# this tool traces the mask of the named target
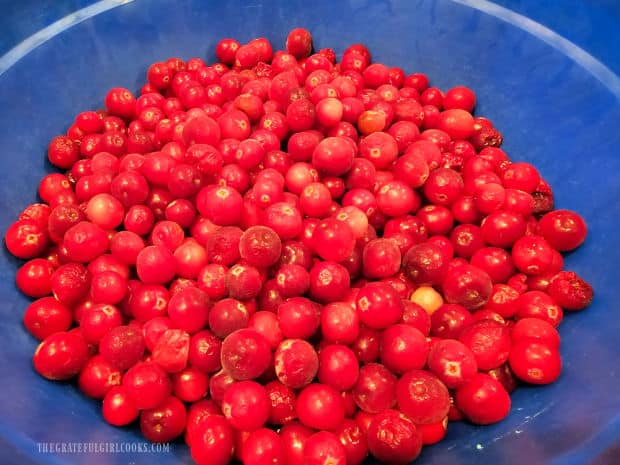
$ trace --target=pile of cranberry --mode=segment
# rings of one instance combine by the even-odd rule
[[[562,271],[564,253],[583,243],[587,227],[578,213],[553,209],[553,192],[531,164],[511,161],[499,147],[503,137],[487,118],[471,116],[477,99],[468,87],[454,87],[445,93],[429,85],[428,77],[375,63],[364,45],[349,46],[338,64],[333,49],[312,52],[311,35],[299,28],[289,33],[285,51],[275,51],[264,37],[243,44],[227,38],[217,44],[218,63],[209,66],[198,58],[153,63],[138,99],[124,87],[111,89],[105,99],[105,110],[81,112],[66,133],[51,140],[48,160],[65,172],[45,175],[37,190],[43,202],[28,206],[5,234],[6,247],[14,256],[28,260],[17,272],[17,287],[34,300],[24,312],[24,326],[41,342],[34,354],[34,369],[50,381],[75,378],[85,395],[103,401],[103,418],[112,425],[123,426],[138,420],[145,438],[164,443],[183,435],[198,465],[225,465],[235,457],[247,465],[360,465],[369,453],[386,464],[407,464],[417,457],[423,446],[442,440],[449,420],[488,424],[500,421],[510,412],[510,393],[519,383],[548,384],[560,377],[559,326],[564,312],[584,309],[592,300],[593,288],[573,272]]]

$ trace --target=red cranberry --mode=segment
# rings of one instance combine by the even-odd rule
[[[337,263],[328,261],[326,262],[320,262],[315,264],[310,271],[310,289],[309,293],[312,298],[320,302],[325,303],[342,300],[348,291],[350,286],[350,277],[348,271],[341,265]]]
[[[405,255],[403,258],[403,269],[409,278],[417,285],[430,285],[442,283],[444,276],[446,272],[449,258],[445,256],[439,246],[430,242],[425,242],[418,244],[414,244]]]
[[[492,291],[492,282],[488,274],[479,268],[469,265],[463,265],[448,270],[444,278],[443,285],[444,295],[448,303],[456,303],[461,305],[470,310],[482,307],[488,300]]]
[[[323,339],[329,342],[343,344],[351,344],[356,340],[359,334],[360,330],[359,316],[355,308],[347,303],[341,302],[334,302],[325,306],[321,311],[321,332]]]
[[[553,248],[561,252],[573,250],[578,247],[584,242],[587,232],[587,227],[585,222],[581,216],[574,212],[567,210],[557,210],[544,214],[538,224],[538,233],[546,239]]]
[[[353,351],[345,345],[328,345],[321,349],[319,356],[319,363],[318,378],[319,382],[330,386],[340,391],[346,391],[353,388],[357,381],[359,374],[359,368],[358,361]]]
[[[534,340],[543,343],[552,349],[558,349],[560,345],[560,337],[558,332],[550,323],[538,318],[524,318],[516,322],[512,330],[511,336],[514,343],[524,340]]]
[[[363,256],[363,270],[366,277],[375,279],[388,277],[397,273],[400,268],[401,258],[400,251],[395,242],[389,239],[376,239],[371,241],[364,247]]]
[[[237,262],[240,257],[240,242],[243,232],[240,228],[232,226],[218,229],[208,236],[206,246],[208,259],[209,263],[213,263],[222,265],[229,266]]]
[[[511,342],[510,331],[508,327],[492,320],[482,320],[474,323],[465,329],[460,333],[459,340],[469,348],[474,354],[478,367],[482,370],[490,370],[498,367],[507,361],[510,350]]]
[[[510,254],[503,249],[495,247],[483,247],[474,252],[470,260],[470,264],[486,272],[494,283],[503,282],[507,281],[514,273],[514,268],[512,259]]]
[[[417,424],[427,424],[436,422],[442,420],[447,414],[450,407],[450,397],[446,386],[436,377],[430,373],[420,370],[411,370],[404,374],[398,381],[396,388],[396,398],[398,403],[399,409],[413,421]]]
[[[218,415],[207,415],[196,429],[192,439],[190,450],[192,458],[198,465],[227,465],[232,458],[234,447],[233,430],[225,417]]]
[[[416,426],[410,418],[396,410],[388,409],[376,415],[370,423],[367,434],[368,440],[368,448],[371,454],[378,460],[396,465],[405,465],[410,463],[417,458],[421,451],[422,447],[422,437]]]
[[[285,465],[286,461],[284,448],[281,437],[275,431],[265,428],[261,428],[251,432],[243,445],[241,452],[241,459],[245,465],[264,465],[268,464],[277,465]]]
[[[341,465],[347,465],[347,458],[345,449],[338,438],[335,434],[327,431],[322,431],[312,434],[305,442],[303,448],[304,465],[322,465],[326,464]]]
[[[282,440],[286,457],[286,463],[289,465],[304,465],[304,457],[303,455],[304,445],[307,439],[313,434],[313,430],[303,425],[293,422],[282,427],[280,431],[280,436]]]
[[[361,410],[370,413],[377,413],[392,407],[396,402],[396,384],[397,380],[395,375],[382,365],[377,363],[368,363],[360,368],[358,380],[352,391],[357,405]]]
[[[181,435],[185,428],[186,422],[186,409],[184,405],[180,400],[173,396],[169,396],[166,400],[156,407],[152,409],[143,410],[140,415],[140,425],[141,431],[145,438],[153,442],[169,442]]]
[[[476,424],[490,424],[503,420],[508,414],[511,403],[509,395],[500,383],[488,375],[480,373],[477,373],[471,381],[457,390],[455,398],[457,407],[462,411],[469,420]]]
[[[279,344],[274,355],[274,361],[276,376],[285,386],[296,389],[301,388],[311,383],[317,373],[319,366],[319,359],[312,345],[301,339],[286,339]]]
[[[296,407],[300,422],[304,425],[313,428],[321,430],[332,430],[339,426],[344,419],[344,407],[343,402],[338,391],[333,388],[323,384],[310,384],[301,390],[297,398]]]
[[[431,371],[449,388],[454,389],[472,380],[476,372],[478,367],[474,353],[465,345],[458,341],[450,339],[447,339],[438,341],[433,345],[428,357],[428,365]]]
[[[549,295],[541,291],[531,291],[521,294],[517,300],[517,309],[516,318],[518,319],[534,317],[542,319],[557,327],[563,319],[563,310]]]
[[[271,407],[268,422],[273,425],[281,425],[288,424],[296,418],[295,403],[296,395],[294,390],[286,386],[279,381],[272,381],[264,385],[271,403]]]
[[[563,308],[570,311],[576,311],[581,310],[589,306],[593,298],[593,287],[573,272],[562,271],[553,277],[550,281],[546,292]]]
[[[121,370],[125,370],[136,364],[142,359],[145,349],[145,343],[142,333],[137,329],[130,326],[117,326],[104,335],[99,344],[99,351],[103,358],[112,365]]]
[[[67,331],[71,327],[73,316],[71,309],[59,302],[53,297],[44,297],[31,303],[26,309],[23,317],[24,325],[33,336],[40,340],[44,340],[49,336],[55,333]]]
[[[426,338],[422,332],[412,326],[405,324],[396,324],[384,330],[381,339],[381,346],[380,357],[383,364],[394,373],[401,374],[413,369],[422,369],[426,363],[429,348]]]
[[[534,192],[538,186],[541,178],[535,167],[528,163],[522,162],[512,163],[505,168],[502,173],[502,182],[505,188],[509,188],[521,190],[530,193]]]
[[[249,329],[240,329],[227,336],[222,343],[221,354],[222,367],[236,380],[242,381],[256,378],[262,374],[269,366],[271,358],[271,352],[269,344],[265,338],[256,331]]]
[[[316,304],[308,299],[301,297],[293,297],[280,304],[277,310],[278,320],[281,329],[285,337],[306,339],[311,337],[316,331],[320,324],[320,307]]]
[[[256,382],[252,381],[240,381],[233,384],[226,390],[222,403],[222,411],[229,422],[236,430],[250,431],[258,429],[265,424],[269,416],[270,408],[270,400],[264,387]]]
[[[68,332],[57,332],[49,335],[38,346],[33,356],[33,362],[35,370],[42,376],[51,380],[64,380],[69,379],[78,374],[88,361],[89,353],[87,342],[80,332],[76,331],[70,331]]]
[[[117,426],[124,426],[132,422],[139,417],[139,411],[130,396],[127,388],[121,385],[112,387],[106,394],[103,400],[102,414],[105,420],[110,424]]]
[[[476,96],[472,90],[464,86],[457,86],[450,89],[445,94],[443,102],[444,108],[448,109],[457,108],[462,109],[471,113],[476,103]]]
[[[312,239],[315,251],[325,260],[339,262],[344,260],[350,256],[353,251],[355,244],[355,238],[352,230],[349,225],[344,222],[333,219],[326,219],[319,223],[314,231]]]
[[[460,335],[461,331],[473,322],[473,318],[470,312],[466,310],[463,306],[456,304],[444,304],[431,315],[431,335],[437,337],[449,339],[456,339]]]
[[[172,384],[168,375],[160,366],[153,362],[139,362],[129,369],[123,377],[122,385],[127,389],[128,395],[138,409],[151,409],[156,407],[162,403],[172,393]]]
[[[403,310],[403,306],[400,298],[394,288],[389,285],[378,282],[370,283],[361,288],[356,300],[356,306],[360,317],[360,321],[371,328],[378,329],[383,329],[398,322],[402,316]]]

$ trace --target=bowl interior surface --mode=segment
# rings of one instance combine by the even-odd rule
[[[475,89],[478,99],[476,114],[489,117],[504,134],[504,148],[513,160],[533,162],[555,190],[557,207],[578,210],[588,221],[589,235],[585,245],[565,258],[566,268],[577,271],[595,286],[596,296],[592,307],[582,314],[567,315],[561,327],[564,370],[559,382],[545,388],[521,388],[514,394],[511,415],[501,423],[484,428],[465,424],[451,424],[446,441],[425,449],[417,463],[463,465],[479,463],[570,465],[607,463],[620,452],[620,397],[615,393],[618,385],[617,336],[620,332],[620,321],[615,315],[618,292],[616,267],[620,259],[617,237],[620,211],[620,158],[615,155],[620,145],[620,105],[617,92],[596,78],[588,61],[576,61],[552,45],[553,37],[532,35],[520,26],[474,8],[448,0],[427,1],[383,0],[314,1],[282,0],[268,2],[233,0],[219,2],[154,0],[124,4],[67,28],[31,51],[0,76],[0,153],[3,165],[0,187],[0,230],[4,231],[26,205],[35,201],[39,178],[53,169],[45,159],[48,140],[65,131],[79,110],[101,108],[106,90],[121,85],[138,92],[150,63],[172,56],[201,57],[213,63],[215,43],[225,36],[244,41],[264,35],[280,50],[290,29],[301,25],[312,31],[315,48],[332,47],[340,55],[349,43],[365,42],[376,60],[412,72],[425,72],[440,89],[463,84]],[[0,402],[0,446],[4,463],[83,464],[85,456],[77,454],[46,455],[38,452],[37,442],[141,442],[140,431],[113,428],[102,421],[98,402],[85,399],[74,386],[42,380],[31,367],[31,356],[37,344],[21,325],[22,312],[29,302],[14,286],[14,274],[19,263],[3,248],[0,269],[0,336],[3,341],[0,362],[6,382]],[[186,446],[176,442],[168,454],[105,454],[88,456],[88,463],[102,464],[192,463]]]

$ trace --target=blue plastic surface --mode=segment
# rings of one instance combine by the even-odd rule
[[[212,58],[216,40],[229,35],[244,40],[263,35],[282,48],[288,29],[300,25],[312,30],[316,48],[330,46],[341,52],[350,43],[362,41],[369,46],[376,60],[429,74],[434,84],[444,88],[459,84],[471,86],[478,94],[477,113],[490,117],[505,135],[505,149],[513,159],[533,162],[555,189],[557,206],[577,210],[585,216],[591,230],[585,246],[566,258],[566,265],[591,281],[597,290],[593,306],[582,314],[568,315],[561,327],[564,370],[559,382],[545,388],[520,388],[513,396],[513,409],[507,420],[487,428],[463,424],[451,425],[446,441],[425,449],[417,463],[428,465],[469,465],[475,463],[513,465],[615,465],[620,463],[620,410],[618,348],[620,325],[616,309],[620,297],[617,268],[620,258],[617,242],[620,213],[620,157],[616,156],[620,145],[620,79],[606,66],[548,29],[485,1],[411,1],[351,0],[345,2],[284,0],[271,2],[232,0],[219,2],[151,0],[125,4],[103,12],[115,2],[98,2],[87,8],[86,14],[104,11],[94,16],[71,26],[72,17],[36,36],[30,45],[44,42],[31,50],[26,46],[0,58],[0,153],[2,168],[0,191],[0,231],[4,231],[24,206],[36,200],[36,186],[40,177],[51,169],[44,156],[49,139],[65,130],[78,110],[101,107],[106,89],[119,85],[138,90],[148,63],[171,56]],[[84,398],[73,385],[43,381],[31,368],[31,356],[37,342],[24,331],[20,320],[27,301],[14,287],[14,273],[19,263],[3,250],[0,268],[0,365],[4,382],[0,402],[0,464],[167,464],[192,463],[185,446],[173,443],[170,454],[43,454],[38,449],[41,442],[141,442],[139,432],[113,428],[101,421],[98,403]],[[617,70],[618,60],[608,66]]]

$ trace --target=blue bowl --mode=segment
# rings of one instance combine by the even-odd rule
[[[478,94],[477,114],[490,117],[505,136],[504,148],[513,159],[533,162],[555,189],[557,207],[575,209],[584,215],[590,227],[588,241],[579,251],[566,256],[566,267],[584,276],[596,289],[595,302],[586,312],[567,316],[561,327],[564,370],[560,380],[549,387],[519,389],[513,396],[513,408],[507,420],[486,428],[463,423],[451,425],[445,442],[425,449],[417,463],[463,465],[478,463],[570,465],[620,464],[620,403],[617,341],[620,329],[615,307],[620,297],[615,268],[620,259],[617,235],[620,213],[620,183],[614,178],[620,171],[620,158],[616,156],[620,141],[620,80],[610,70],[567,41],[535,23],[485,1],[467,0],[409,1],[351,0],[347,2],[284,0],[263,3],[234,0],[220,2],[156,0],[127,3],[105,0],[86,8],[39,33],[0,59],[0,152],[3,163],[0,188],[0,230],[4,231],[24,206],[36,200],[36,186],[41,176],[52,170],[45,157],[48,140],[65,131],[78,110],[101,107],[106,90],[117,85],[139,90],[149,63],[171,56],[214,58],[213,48],[219,38],[231,36],[243,41],[264,35],[281,48],[291,27],[304,26],[313,32],[316,48],[334,47],[340,54],[349,43],[364,42],[378,61],[403,67],[408,72],[426,72],[441,89],[464,83]],[[20,318],[29,301],[14,286],[14,274],[19,263],[4,250],[0,271],[0,337],[3,342],[0,363],[6,381],[0,400],[0,462],[7,464],[167,464],[192,463],[187,448],[176,442],[168,450],[138,452],[139,431],[113,428],[102,421],[97,402],[86,400],[73,385],[44,381],[31,369],[31,357],[37,343],[24,329]],[[110,443],[129,452],[82,454],[56,451],[56,443]]]

